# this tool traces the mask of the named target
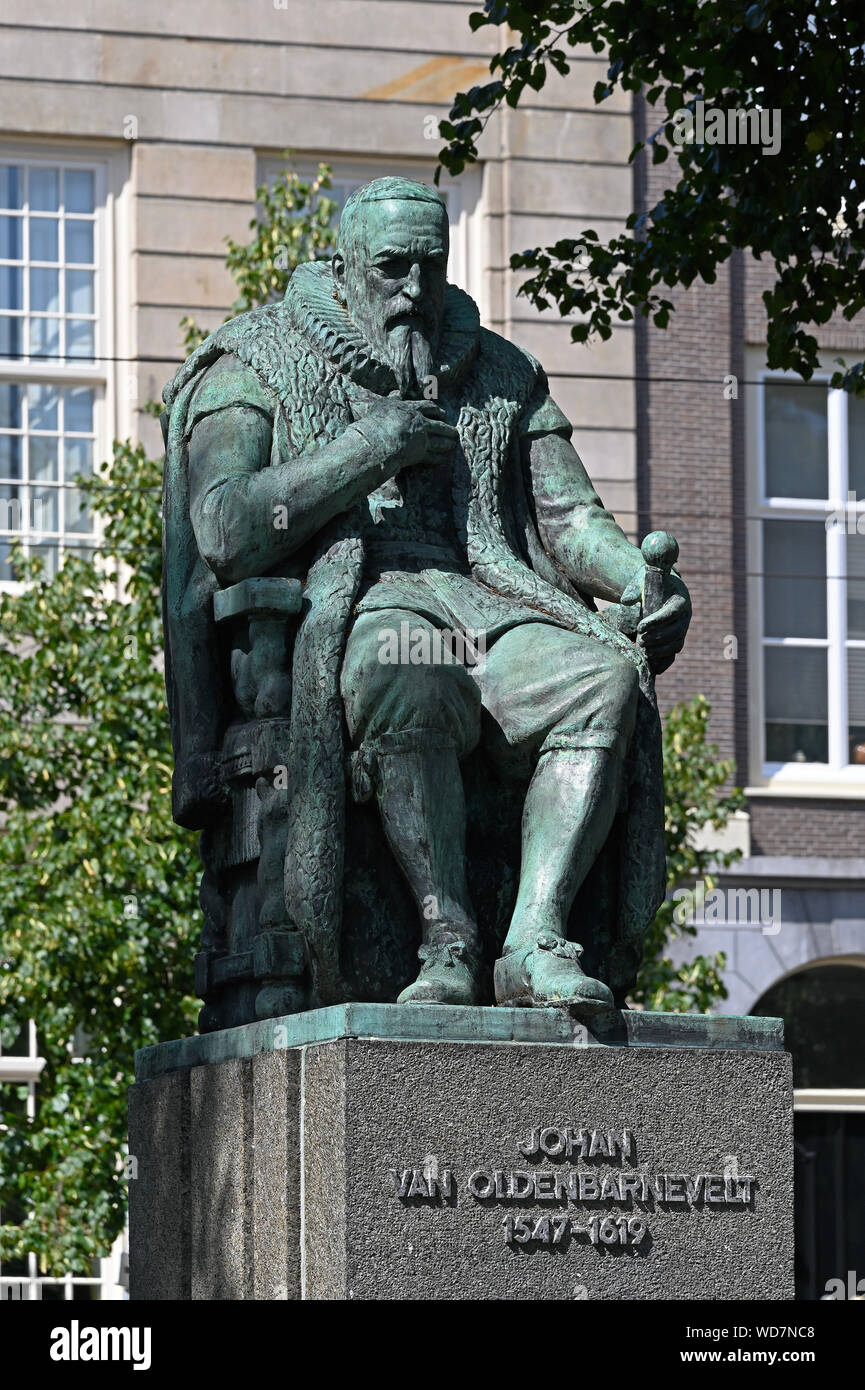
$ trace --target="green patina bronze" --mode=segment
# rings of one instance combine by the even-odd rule
[[[406,179],[367,184],[345,205],[334,262],[300,266],[282,301],[240,316],[206,339],[165,390],[165,623],[168,691],[175,751],[174,814],[179,824],[201,830],[203,935],[197,967],[202,1032],[349,1001],[560,1006],[586,1017],[622,1004],[639,966],[642,940],[664,894],[663,794],[659,724],[652,680],[682,647],[691,612],[672,538],[657,532],[638,550],[604,508],[570,442],[571,427],[550,396],[542,368],[528,353],[480,326],[475,304],[446,280],[449,223],[435,191]]]

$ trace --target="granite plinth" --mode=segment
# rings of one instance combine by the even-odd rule
[[[160,1044],[137,1051],[135,1058],[136,1081],[147,1080],[187,1068],[345,1038],[374,1038],[391,1040],[556,1045],[677,1047],[764,1050],[783,1050],[783,1023],[781,1019],[611,1010],[588,1023],[577,1021],[567,1010],[484,1007],[348,1003]]]
[[[130,1152],[138,1164],[131,1190],[131,1294],[134,1299],[556,1299],[781,1299],[793,1296],[792,1076],[779,1021],[633,1013],[609,1016],[589,1028],[557,1010],[458,1009],[357,1003],[147,1048],[139,1055],[130,1101]]]

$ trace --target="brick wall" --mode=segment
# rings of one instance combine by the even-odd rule
[[[661,527],[673,531],[680,544],[680,571],[689,587],[694,605],[694,620],[686,648],[657,685],[662,709],[702,691],[712,702],[712,734],[725,758],[736,752],[735,662],[724,658],[726,638],[738,634],[733,578],[737,561],[731,515],[741,505],[732,468],[734,418],[739,402],[725,400],[723,378],[738,368],[731,331],[731,272],[727,265],[713,286],[695,285],[687,291],[670,295],[677,308],[666,331],[649,324],[641,331],[637,359],[638,388],[641,404],[641,532]],[[669,179],[664,165],[645,169],[648,206],[655,205]]]
[[[715,286],[697,285],[669,295],[677,307],[667,331],[644,325],[636,337],[640,533],[660,526],[675,532],[681,547],[680,567],[694,600],[694,618],[686,649],[657,685],[662,710],[702,692],[712,704],[711,734],[723,757],[735,757],[740,785],[748,781],[748,682],[745,534],[745,393],[740,386],[737,400],[724,400],[723,377],[729,373],[744,381],[744,347],[764,345],[766,334],[762,292],[775,282],[771,264],[737,254],[721,268]],[[865,822],[865,801],[754,797],[749,802],[753,854],[861,857]],[[865,351],[865,316],[849,324],[839,314],[816,331],[822,349]],[[670,180],[668,165],[651,166],[647,160],[635,178],[637,208],[654,207]],[[738,639],[738,659],[724,660],[724,643],[730,634]],[[643,115],[638,109],[634,117],[638,133]]]

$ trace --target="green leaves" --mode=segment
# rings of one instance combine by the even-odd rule
[[[239,292],[228,318],[283,296],[295,267],[309,260],[328,259],[335,251],[338,204],[326,194],[331,185],[329,165],[320,164],[315,179],[303,179],[288,166],[270,187],[263,185],[256,192],[259,211],[249,224],[254,235],[248,243],[242,244],[226,237],[226,266],[233,276]],[[184,332],[184,348],[188,355],[208,335],[187,316],[180,321]]]
[[[198,872],[194,841],[173,826],[170,808],[171,753],[161,665],[160,574],[160,463],[146,458],[141,447],[116,444],[110,470],[83,486],[105,521],[106,552],[90,564],[71,556],[51,583],[37,582],[36,566],[20,562],[22,574],[34,581],[20,593],[0,597],[0,748],[0,808],[6,818],[0,851],[0,1015],[6,1037],[34,1017],[46,1066],[37,1089],[37,1115],[29,1125],[3,1088],[0,1139],[0,1206],[24,1220],[0,1227],[0,1251],[4,1260],[35,1250],[46,1272],[87,1271],[93,1255],[106,1253],[124,1221],[125,1193],[119,1181],[125,1131],[125,1092],[136,1047],[194,1029],[191,965],[197,931],[196,892]],[[86,1061],[72,1060],[72,1039],[83,1032],[90,1036]]]
[[[29,1018],[37,1022],[40,1054],[47,1060],[37,1088],[37,1113],[31,1123],[14,1087],[0,1087],[0,1260],[36,1252],[43,1273],[89,1272],[92,1257],[107,1254],[125,1219],[126,1096],[136,1048],[194,1031],[198,1004],[193,995],[192,964],[201,922],[197,900],[200,870],[194,837],[174,826],[171,815],[172,756],[162,670],[161,579],[161,461],[148,459],[140,445],[114,443],[112,459],[98,476],[78,482],[103,522],[103,547],[91,563],[69,556],[55,579],[43,581],[39,562],[16,561],[27,584],[20,593],[0,595],[0,850],[0,1036],[8,1049]],[[289,171],[270,189],[258,190],[262,211],[247,247],[229,242],[228,263],[238,287],[237,312],[282,293],[296,263],[331,253],[336,205],[321,193],[330,183],[324,165],[316,179],[304,181]],[[187,345],[205,335],[186,319]]]
[[[249,243],[242,245],[227,237],[226,265],[238,286],[239,294],[232,307],[234,315],[283,296],[290,277],[297,265],[312,260],[329,258],[335,249],[338,204],[325,193],[331,186],[329,166],[321,164],[314,180],[304,180],[288,167],[270,188],[263,186],[256,190],[260,211],[249,225],[254,234]]]
[[[652,164],[667,164],[671,186],[649,216],[650,236],[612,235],[605,245],[616,271],[612,292],[593,264],[590,282],[580,281],[578,300],[584,319],[577,342],[606,336],[611,319],[657,315],[656,286],[687,287],[697,276],[710,285],[734,249],[770,258],[787,296],[784,308],[770,308],[767,365],[811,378],[819,362],[817,330],[837,311],[849,320],[865,306],[865,219],[854,212],[861,202],[861,112],[865,95],[865,8],[829,0],[760,0],[756,3],[686,0],[674,6],[546,0],[531,5],[505,0],[472,17],[472,26],[507,24],[510,44],[489,61],[499,81],[456,96],[440,164],[455,175],[478,156],[478,141],[493,112],[503,104],[516,108],[528,88],[539,90],[543,71],[566,72],[563,49],[604,54],[607,77],[594,83],[594,102],[601,105],[618,91],[644,93],[650,129],[641,146],[651,149]],[[693,116],[700,101],[705,113],[745,111],[780,118],[780,146],[773,135],[744,143],[678,143],[682,126],[672,119],[687,108]],[[565,271],[553,294],[554,254],[545,299],[534,300],[539,309],[569,303],[569,282],[577,272]],[[862,373],[854,365],[837,378],[846,390],[862,391]],[[540,261],[524,260],[525,267],[541,270]],[[666,324],[671,306],[655,323]],[[532,280],[521,292],[532,298]]]
[[[694,832],[709,826],[721,831],[735,812],[746,809],[745,797],[740,790],[728,787],[735,768],[732,762],[718,759],[718,750],[707,738],[710,705],[704,696],[698,696],[688,704],[677,704],[666,717],[663,733],[666,821],[667,890],[701,878],[709,891],[715,884],[712,869],[731,865],[741,856],[738,850],[708,852],[693,845]],[[726,962],[723,953],[694,957],[687,965],[675,966],[666,951],[669,942],[677,936],[698,934],[696,926],[674,922],[674,902],[668,898],[662,905],[647,935],[645,954],[633,999],[647,1009],[677,1012],[706,1012],[728,994],[721,975]]]

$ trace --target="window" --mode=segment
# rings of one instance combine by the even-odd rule
[[[758,679],[762,685],[761,760],[764,777],[837,776],[865,780],[865,403],[817,382],[765,375],[758,391],[760,486],[757,502],[758,532],[755,556],[759,590],[754,594],[761,617]]]
[[[448,279],[471,295],[477,302],[484,318],[484,296],[481,241],[482,214],[481,205],[482,170],[477,166],[455,181],[443,176],[438,190],[447,205],[450,225],[450,249]],[[432,184],[436,163],[423,164],[410,160],[355,161],[349,162],[325,154],[313,159],[308,156],[288,163],[305,179],[317,172],[319,162],[328,163],[332,170],[330,196],[339,205],[340,213],[351,192],[374,178],[399,175]],[[286,169],[287,160],[270,156],[260,160],[258,182],[270,184]]]
[[[76,475],[92,473],[104,384],[100,322],[100,261],[105,174],[101,165],[33,159],[0,159],[0,586],[15,580],[8,554],[13,541],[22,541],[25,553],[41,555],[47,576],[54,575],[65,551],[86,549],[94,544],[94,525],[75,486]]]

